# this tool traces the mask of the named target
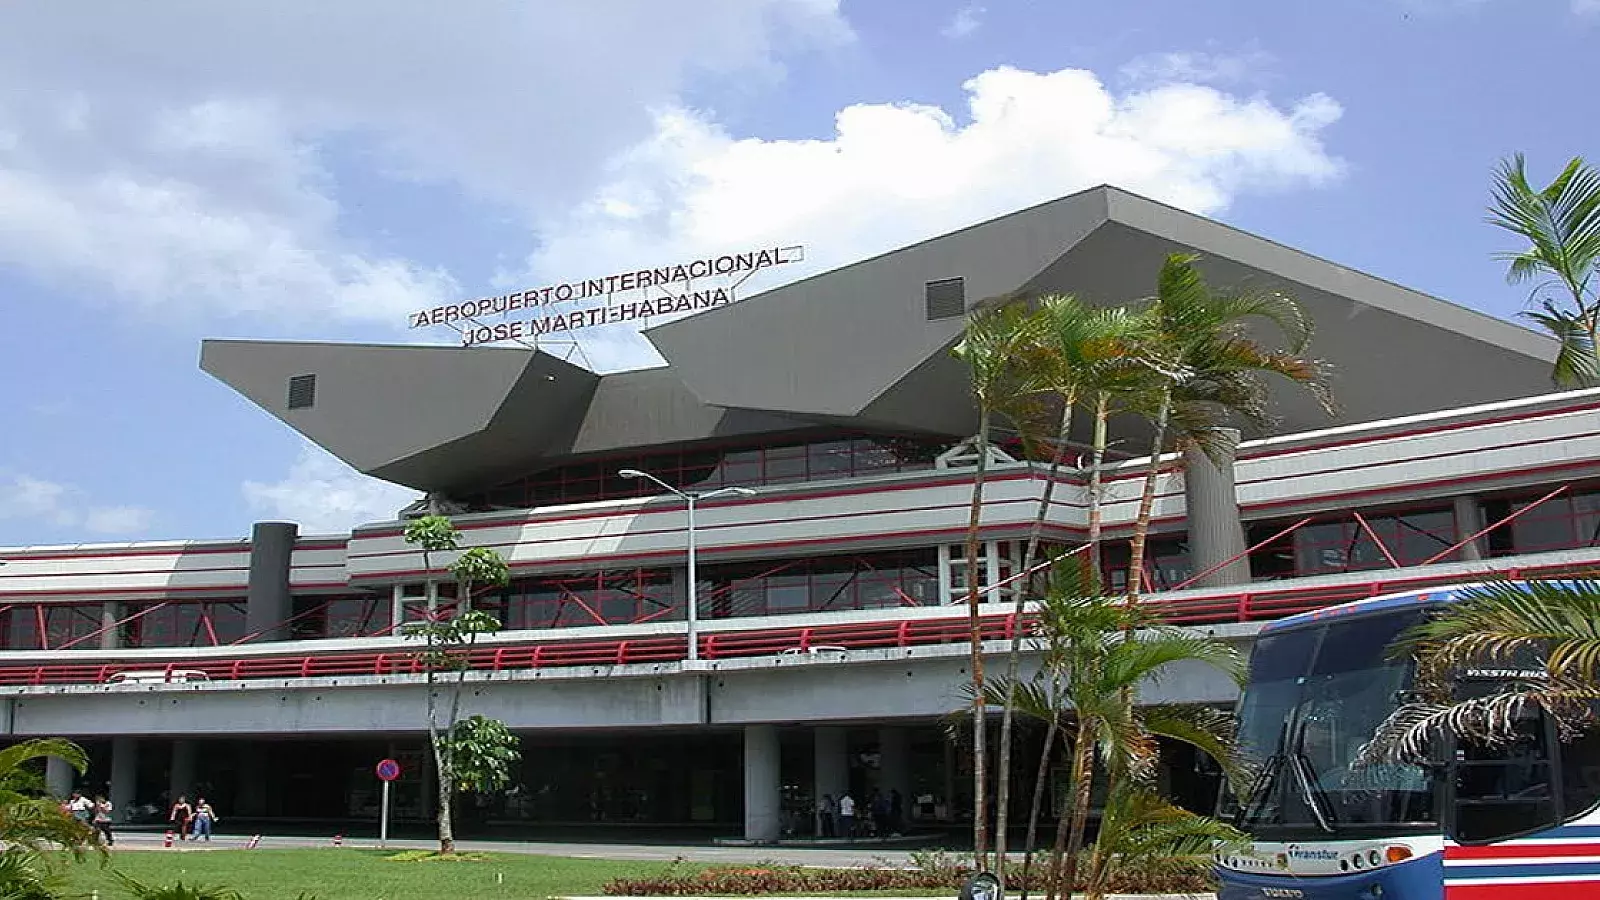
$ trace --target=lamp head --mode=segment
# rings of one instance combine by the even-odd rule
[[[635,479],[645,477],[645,474],[639,470],[630,468],[624,468],[617,472],[618,476],[629,479]]]

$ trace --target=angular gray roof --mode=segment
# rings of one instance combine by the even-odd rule
[[[537,351],[518,348],[384,346],[242,341],[205,341],[201,367],[360,471],[422,490],[466,490],[579,455],[834,426],[952,436],[969,434],[974,420],[962,366],[946,352],[961,332],[962,317],[928,319],[926,283],[961,277],[967,306],[1010,293],[1071,292],[1095,303],[1126,303],[1152,294],[1160,263],[1169,252],[1196,251],[1214,284],[1282,289],[1300,299],[1318,326],[1312,352],[1332,362],[1342,421],[1362,421],[1529,395],[1548,390],[1553,343],[1537,333],[1114,188],[1098,187],[812,277],[646,331],[669,366],[600,376]],[[1322,427],[1329,421],[1302,392],[1284,391],[1278,409],[1283,433]],[[287,410],[286,380],[301,373],[318,375],[317,402],[312,409]]]

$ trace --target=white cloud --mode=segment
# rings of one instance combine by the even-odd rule
[[[130,506],[97,506],[87,502],[84,492],[75,486],[19,473],[13,473],[0,482],[0,519],[17,519],[47,524],[59,528],[76,528],[98,535],[128,535],[147,530],[153,518],[149,509]]]
[[[1092,72],[1069,69],[1045,74],[1000,67],[967,81],[968,107],[962,120],[940,108],[906,104],[862,104],[839,111],[834,135],[825,140],[770,140],[734,137],[701,115],[675,107],[659,112],[654,136],[613,160],[611,180],[580,206],[542,225],[549,239],[528,261],[530,283],[557,272],[576,278],[612,270],[619,260],[652,265],[750,246],[808,244],[805,266],[774,270],[786,279],[845,263],[1097,184],[1110,183],[1198,213],[1217,214],[1239,194],[1323,185],[1339,177],[1344,166],[1323,147],[1322,133],[1342,115],[1338,102],[1317,93],[1283,106],[1194,84],[1170,84],[1114,95]],[[592,339],[605,342],[603,368],[654,358],[644,341],[619,330]]]
[[[944,36],[951,39],[959,39],[969,36],[980,28],[982,24],[982,19],[987,10],[984,6],[976,3],[968,3],[959,9],[941,31]]]
[[[271,518],[297,522],[302,533],[340,533],[364,523],[392,519],[404,507],[419,498],[418,492],[365,476],[318,448],[306,444],[282,480],[269,483],[246,481],[241,486],[247,504],[258,513]]]
[[[1260,79],[1275,62],[1273,55],[1257,50],[1238,53],[1202,52],[1173,52],[1149,54],[1134,59],[1120,68],[1120,74],[1129,81],[1141,85],[1155,85],[1178,82],[1234,86]]]
[[[134,534],[148,529],[152,519],[152,511],[143,508],[130,506],[115,506],[88,509],[84,515],[84,525],[90,531],[103,534]]]
[[[108,302],[214,317],[238,313],[313,324],[323,317],[403,323],[400,313],[461,293],[448,272],[370,246],[350,232],[341,187],[325,168],[335,143],[356,155],[372,177],[447,186],[526,224],[540,210],[571,204],[593,188],[599,161],[650,132],[649,104],[671,102],[695,75],[708,73],[769,81],[783,77],[779,59],[794,47],[836,46],[852,37],[835,0],[602,0],[581,4],[476,3],[469,6],[383,0],[233,4],[175,0],[139,8],[114,3],[87,17],[55,4],[0,5],[0,203],[0,262]]]

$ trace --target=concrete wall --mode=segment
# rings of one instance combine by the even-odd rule
[[[661,664],[505,673],[470,678],[462,715],[481,714],[501,719],[517,729],[587,729],[739,725],[790,722],[838,722],[939,717],[962,705],[961,687],[967,680],[967,650],[959,644],[923,648],[852,651],[840,657],[767,657],[684,665]],[[420,676],[146,686],[93,686],[11,689],[5,691],[7,733],[20,736],[205,735],[419,732],[425,728],[426,705]],[[1198,667],[1172,672],[1145,693],[1150,702],[1230,702],[1236,690],[1225,678]],[[1246,646],[1254,626],[1235,626],[1221,631]],[[986,648],[997,662],[1009,645],[997,641]],[[1031,656],[1023,672],[1027,676],[1038,663]]]

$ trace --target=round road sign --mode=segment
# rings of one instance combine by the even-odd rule
[[[401,770],[400,766],[397,761],[390,759],[384,759],[378,763],[375,770],[378,778],[384,781],[394,781],[400,776]]]

